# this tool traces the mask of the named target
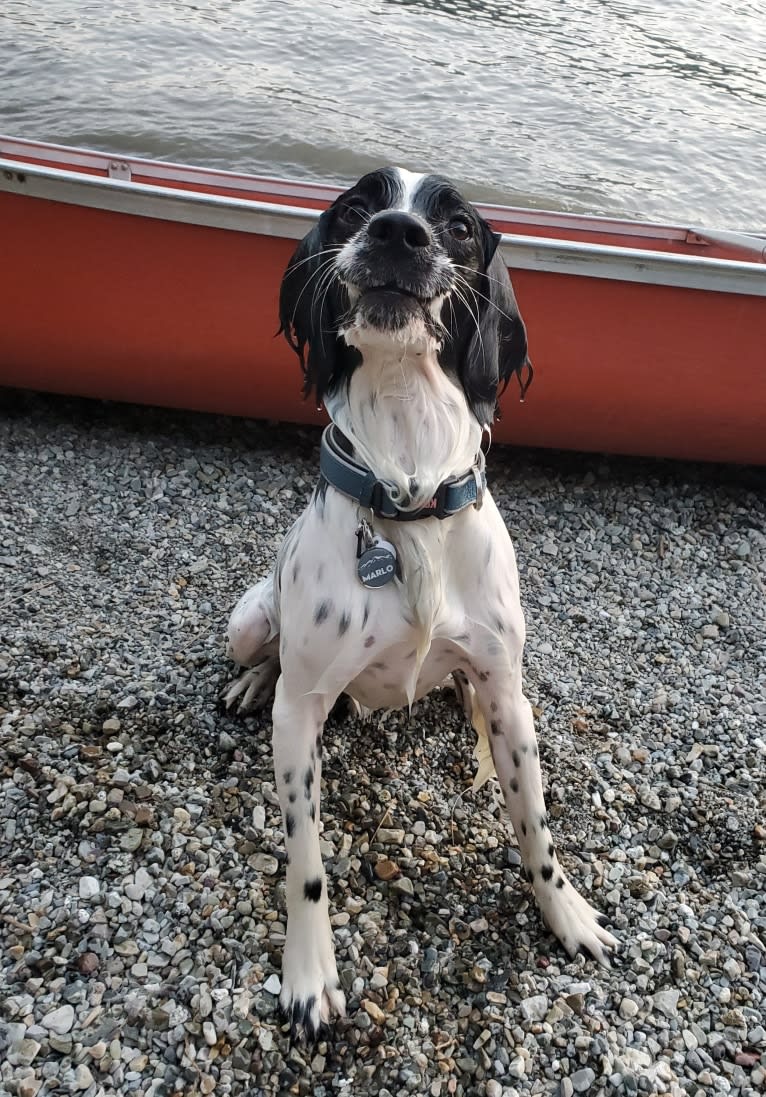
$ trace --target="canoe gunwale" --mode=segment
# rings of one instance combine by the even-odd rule
[[[130,176],[110,178],[3,157],[0,161],[0,191],[136,216],[148,217],[234,231],[299,240],[313,227],[321,211],[307,207],[220,195],[135,181]],[[657,250],[515,233],[503,233],[500,248],[504,259],[510,268],[766,297],[766,240],[744,234],[724,233],[709,235],[753,250],[759,261],[680,255]],[[299,188],[300,196],[329,200],[338,188]],[[479,204],[479,209],[490,218],[512,215],[517,211]],[[220,177],[222,185],[229,185],[230,173],[210,172],[205,176]],[[121,157],[98,157],[102,167],[121,162]],[[666,228],[667,238],[679,239],[683,230]],[[289,189],[287,182],[269,181],[269,188]],[[93,166],[91,159],[96,154],[82,154],[83,166]],[[173,166],[165,165],[167,179],[175,178]],[[610,219],[586,219],[601,225],[613,223]],[[75,162],[77,150],[67,150],[70,164]],[[527,223],[533,223],[531,211],[525,211]],[[132,166],[149,163],[128,159]],[[657,226],[644,226],[656,235]],[[51,146],[39,146],[40,155]],[[5,141],[0,151],[10,151]],[[641,224],[636,222],[634,238]]]

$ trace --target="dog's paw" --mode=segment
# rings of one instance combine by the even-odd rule
[[[244,712],[260,710],[268,705],[273,698],[276,682],[279,676],[279,660],[274,656],[243,672],[236,680],[226,686],[221,695],[227,710],[237,701],[239,711]]]
[[[604,928],[606,919],[587,902],[565,878],[560,877],[561,887],[552,883],[534,891],[545,921],[551,931],[559,940],[570,957],[574,957],[579,952],[609,968],[611,955],[618,947],[618,940]]]
[[[335,1015],[345,1016],[345,996],[340,986],[334,960],[331,964],[331,971],[323,971],[318,963],[302,970],[291,970],[286,956],[283,967],[280,1006],[290,1025],[291,1040],[304,1039],[309,1042],[316,1040]]]

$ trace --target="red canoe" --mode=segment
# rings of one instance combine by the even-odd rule
[[[302,422],[321,422],[323,417],[301,399],[299,366],[283,339],[275,339],[279,280],[296,243],[340,189],[101,154],[84,150],[0,137],[0,302],[0,385]],[[494,439],[509,443],[581,450],[766,464],[766,238],[506,207],[479,206],[499,232],[528,331],[536,378],[524,405],[509,387]]]

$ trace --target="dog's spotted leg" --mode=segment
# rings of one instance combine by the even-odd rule
[[[604,927],[605,919],[594,910],[569,882],[558,860],[549,826],[544,798],[538,749],[530,704],[522,693],[520,669],[517,664],[500,672],[495,665],[491,670],[480,668],[472,679],[487,727],[494,764],[518,841],[525,868],[546,923],[571,957],[580,952],[608,966],[610,950],[616,947],[617,941]]]
[[[242,666],[249,668],[223,690],[222,695],[227,709],[237,700],[242,711],[264,708],[272,699],[280,668],[279,657],[279,629],[274,601],[274,575],[270,574],[244,594],[233,611],[227,628],[227,655]]]
[[[328,1022],[332,1011],[342,1015],[345,1011],[345,999],[338,980],[329,916],[326,880],[321,859],[318,829],[323,726],[331,699],[314,694],[289,696],[283,678],[277,683],[273,713],[273,749],[278,793],[282,810],[288,859],[286,881],[288,920],[283,962],[280,1003],[290,1021],[293,1036],[316,1037],[322,1023]]]

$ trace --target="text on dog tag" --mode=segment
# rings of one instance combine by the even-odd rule
[[[357,569],[360,580],[366,587],[375,588],[380,587],[393,580],[396,574],[396,566],[397,562],[396,551],[393,545],[386,541],[376,539],[372,546],[362,552],[357,561]]]

